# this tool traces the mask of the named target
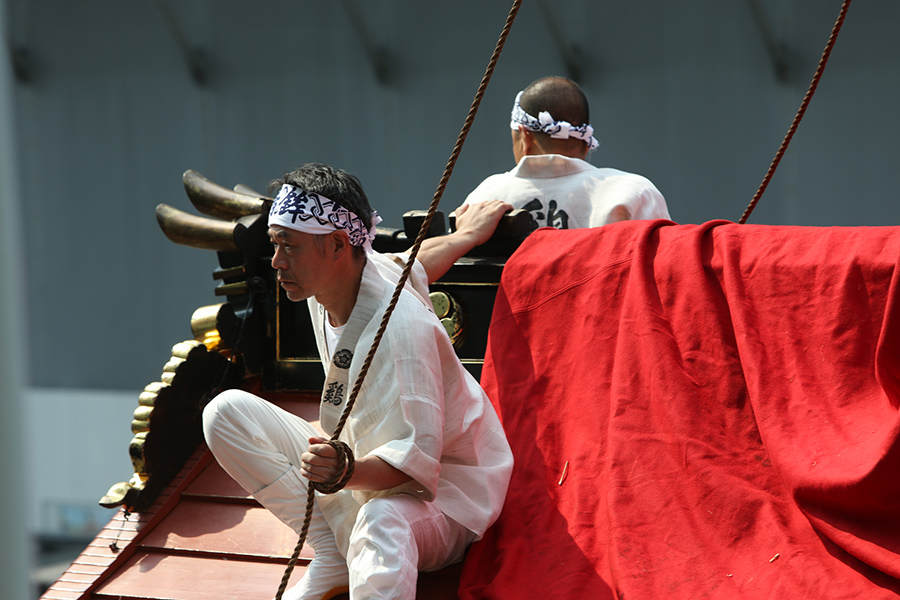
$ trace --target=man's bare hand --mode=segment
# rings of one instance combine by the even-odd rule
[[[495,199],[474,204],[464,204],[454,211],[456,218],[456,232],[462,235],[469,235],[473,243],[472,247],[485,243],[493,234],[501,218],[513,208],[511,204]]]
[[[471,205],[464,204],[455,210],[456,220],[456,230],[449,234],[425,239],[422,243],[417,257],[425,270],[429,283],[432,283],[441,277],[458,259],[477,246],[489,240],[503,215],[514,208],[510,204],[496,199]]]
[[[333,482],[341,480],[345,475],[347,466],[341,461],[335,448],[328,444],[325,437],[310,437],[308,450],[301,455],[300,471],[302,475],[313,482]],[[376,456],[367,456],[355,459],[355,468],[352,478],[347,482],[346,489],[377,491],[389,489],[411,481],[411,477],[395,468]]]
[[[327,443],[328,439],[320,437],[310,437],[308,441],[310,445],[307,450],[301,456],[300,470],[302,475],[313,482],[327,482],[336,481],[343,477],[346,467],[341,460],[336,449]]]

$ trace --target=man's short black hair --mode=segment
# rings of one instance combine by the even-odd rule
[[[268,186],[269,195],[275,195],[282,185],[286,183],[313,193],[322,195],[356,214],[363,222],[366,228],[370,230],[372,223],[372,210],[367,197],[358,178],[344,171],[322,163],[308,163],[271,181]]]
[[[590,123],[589,104],[585,95],[577,83],[567,78],[554,76],[538,79],[524,89],[520,102],[522,109],[531,116],[538,117],[540,112],[545,111],[549,113],[555,121],[566,121],[573,125],[578,126]]]

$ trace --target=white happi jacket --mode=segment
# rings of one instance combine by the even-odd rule
[[[407,494],[437,503],[439,510],[480,537],[497,518],[504,502],[514,460],[501,424],[486,394],[458,360],[446,331],[431,309],[424,270],[418,262],[394,311],[340,439],[351,447],[356,457],[376,456],[413,478],[411,482],[390,490],[377,492],[343,490],[333,495],[317,495],[318,503],[334,533],[339,549],[345,554],[359,507],[373,497]],[[403,267],[386,255],[369,254],[355,306],[337,344],[332,361],[327,358],[324,329],[325,309],[312,298],[308,300],[319,351],[327,374],[320,409],[320,425],[329,436],[333,432],[373,340]]]
[[[528,209],[538,227],[550,226],[562,229],[593,227],[624,220],[643,219],[670,219],[665,200],[657,188],[646,177],[610,168],[597,168],[585,161],[556,154],[525,155],[516,167],[507,172],[490,176],[468,195],[465,203],[472,204],[498,198],[511,204],[515,209]]]

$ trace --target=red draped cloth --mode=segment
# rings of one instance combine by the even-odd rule
[[[517,460],[502,517],[468,553],[459,590],[461,600],[570,598],[608,599],[896,599],[900,589],[900,312],[897,295],[900,227],[828,228],[739,225],[722,221],[698,225],[675,225],[667,221],[629,221],[592,229],[561,231],[542,229],[531,235],[505,266],[494,310],[482,381],[500,416]]]

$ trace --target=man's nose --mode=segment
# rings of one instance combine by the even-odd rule
[[[282,268],[278,265],[284,265],[284,259],[283,254],[280,248],[276,246],[271,260],[271,265],[273,269],[279,270]]]

